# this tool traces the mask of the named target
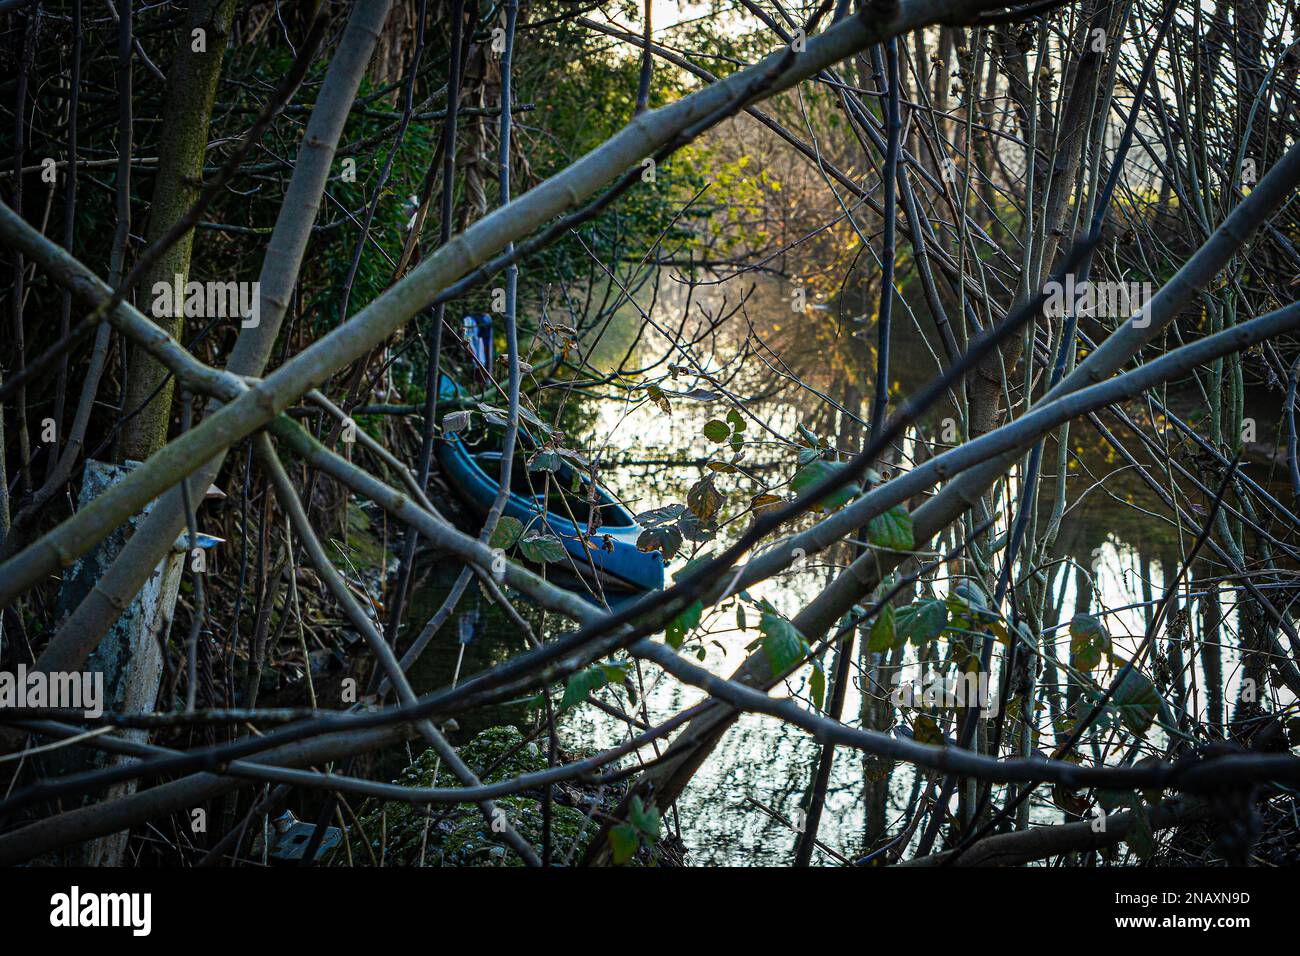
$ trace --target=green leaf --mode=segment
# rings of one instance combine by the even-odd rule
[[[760,630],[763,634],[762,646],[771,671],[773,675],[781,675],[791,670],[802,661],[808,652],[809,646],[804,637],[792,623],[774,613],[766,612],[762,615]]]
[[[812,462],[822,459],[825,453],[825,449],[804,447],[799,449],[798,458],[798,463],[800,467],[804,466]]]
[[[744,444],[744,431],[747,425],[747,420],[734,408],[728,411],[726,418],[727,423],[731,426],[730,444],[733,452],[739,454]]]
[[[603,671],[596,667],[588,667],[571,675],[566,683],[566,689],[560,704],[561,711],[586,700],[591,691],[604,685],[604,676]]]
[[[879,652],[893,649],[898,641],[894,608],[890,605],[886,604],[878,614],[870,629],[868,644],[868,651]]]
[[[631,672],[631,663],[624,661],[620,662],[606,663],[595,665],[601,669],[604,675],[606,683],[613,684],[623,683],[627,680]]]
[[[790,482],[790,489],[797,494],[831,476],[844,467],[821,458],[806,464],[798,470]],[[851,482],[831,493],[817,503],[816,507],[823,512],[828,512],[839,508],[855,497],[860,492],[860,485]]]
[[[813,672],[810,676],[809,688],[814,707],[819,710],[825,710],[826,676],[820,660],[813,660]]]
[[[1132,795],[1132,791],[1100,788],[1094,790],[1094,796],[1098,805],[1107,813],[1113,812],[1127,805]]]
[[[628,821],[640,835],[650,842],[658,841],[661,831],[661,818],[657,807],[652,804],[647,808],[639,796],[634,796],[631,801],[628,814]]]
[[[1111,640],[1110,636],[1098,618],[1087,614],[1076,614],[1068,627],[1071,638],[1071,650],[1075,658],[1075,663],[1081,670],[1088,671],[1095,669],[1100,663],[1104,652],[1110,652]]]
[[[714,419],[707,422],[703,427],[702,434],[710,441],[714,443],[723,443],[728,440],[730,433],[730,428],[726,423],[720,420]]]
[[[594,664],[571,675],[566,683],[566,689],[560,704],[561,711],[586,700],[592,692],[612,683],[616,684],[626,682],[630,671],[630,664],[625,662]]]
[[[912,518],[904,504],[899,504],[872,519],[868,525],[867,536],[870,543],[879,547],[894,551],[911,551],[914,545]]]
[[[711,560],[710,552],[706,551],[697,555],[678,569],[672,572],[672,577],[675,582],[680,582],[687,579],[689,576],[703,567]]]
[[[1159,715],[1164,702],[1150,679],[1136,668],[1130,668],[1120,679],[1111,698],[1112,704],[1119,709],[1122,722],[1137,736],[1143,736]]]
[[[951,590],[946,604],[952,613],[954,621],[969,629],[978,629],[998,620],[999,615],[990,608],[988,599],[979,584],[967,577],[956,583]]]
[[[638,831],[629,823],[622,823],[611,828],[608,833],[608,837],[613,861],[616,865],[625,865],[634,857],[640,842]]]
[[[488,542],[490,548],[509,549],[517,542],[523,530],[523,526],[521,521],[510,516],[501,516]]]
[[[676,650],[681,648],[687,634],[700,623],[703,609],[702,603],[697,600],[672,620],[666,628],[665,637],[666,642]]]
[[[915,645],[922,646],[937,638],[948,625],[948,608],[943,601],[936,599],[924,599],[897,610],[895,617],[895,626],[898,637],[909,641]]]
[[[1130,805],[1133,815],[1133,823],[1124,839],[1133,851],[1143,860],[1147,860],[1154,854],[1156,847],[1154,834],[1147,808],[1140,796],[1135,793],[1130,796]]]
[[[526,558],[534,563],[559,562],[564,560],[567,553],[560,539],[552,535],[543,533],[530,533],[520,540],[520,548]]]

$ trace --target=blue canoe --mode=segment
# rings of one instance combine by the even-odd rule
[[[661,552],[641,552],[635,544],[643,529],[629,511],[598,483],[595,489],[596,504],[589,503],[590,479],[563,462],[547,482],[545,473],[529,473],[521,460],[512,469],[512,488],[502,513],[521,522],[524,535],[547,532],[560,540],[570,560],[562,563],[566,569],[619,591],[646,591],[663,589],[664,566]],[[494,449],[471,449],[458,434],[450,434],[436,441],[437,458],[448,483],[480,514],[486,516],[500,489],[501,451]],[[483,316],[464,319],[466,337],[477,359],[490,368],[491,350],[491,318]],[[440,398],[453,399],[464,395],[458,384],[444,376],[440,382]],[[599,510],[594,533],[586,536],[590,508]],[[519,440],[524,447],[535,446],[535,442],[522,427]],[[549,485],[552,501],[559,510],[548,509],[543,490]],[[581,490],[575,494],[562,493],[577,481]]]
[[[572,561],[563,566],[581,575],[601,577],[602,583],[626,590],[647,591],[664,587],[664,568],[661,552],[640,552],[635,545],[642,529],[630,513],[601,485],[596,486],[598,516],[596,530],[584,540],[591,505],[587,500],[587,491],[565,496],[565,506],[558,503],[561,488],[570,487],[576,473],[563,465],[550,479],[552,498],[564,511],[547,510],[542,494],[532,494],[546,483],[544,474],[529,474],[521,461],[512,469],[513,487],[505,502],[504,515],[520,520],[525,533],[549,533],[560,540]],[[501,453],[497,450],[473,451],[456,435],[437,442],[438,461],[448,482],[479,514],[486,515],[498,493]],[[585,475],[578,480],[589,483]]]

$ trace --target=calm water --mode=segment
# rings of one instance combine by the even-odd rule
[[[685,500],[686,491],[703,473],[702,460],[720,448],[700,436],[706,420],[725,417],[729,402],[681,397],[692,390],[731,391],[767,424],[769,432],[750,422],[744,466],[753,476],[718,474],[717,486],[727,497],[723,518],[739,512],[763,482],[776,486],[793,474],[797,452],[780,439],[795,440],[799,424],[843,447],[855,447],[861,436],[850,411],[865,419],[873,364],[874,327],[840,323],[832,312],[791,313],[780,283],[759,283],[743,312],[694,348],[692,357],[709,377],[685,373],[661,383],[674,407],[668,416],[636,390],[625,394],[606,388],[604,401],[571,395],[586,429],[570,443],[602,458],[604,479],[635,512]],[[694,865],[792,862],[796,835],[782,819],[792,819],[810,786],[819,746],[806,735],[767,717],[746,715],[731,729],[680,800],[676,819]],[[1163,518],[1165,507],[1104,447],[1089,426],[1076,423],[1069,436],[1073,454],[1070,503],[1058,540],[1058,553],[1094,570],[1101,607],[1118,608],[1144,601],[1144,564],[1150,593],[1159,597],[1166,575],[1172,574],[1179,533]],[[443,637],[430,647],[412,675],[418,691],[445,685],[455,672],[470,674],[523,649],[520,634],[471,586]],[[850,859],[863,852],[863,767],[859,753],[838,751],[819,837],[833,852]],[[738,629],[734,610],[716,611],[702,621],[705,666],[724,676],[736,669],[757,637],[757,614],[748,614],[748,630]],[[827,582],[832,571],[816,557],[750,591],[792,615]],[[937,367],[926,340],[903,324],[895,340],[892,376],[898,389],[911,390],[933,375]],[[626,726],[588,705],[565,714],[560,729],[567,744],[603,748],[626,738]],[[661,720],[700,700],[701,694],[645,666],[645,701],[651,720]],[[617,363],[627,351],[641,316],[625,307],[601,336],[593,360],[597,365]],[[423,622],[438,604],[458,568],[432,566],[410,618]],[[1121,653],[1143,635],[1146,613],[1140,608],[1110,614],[1105,620]],[[462,721],[462,735],[496,723],[530,719],[523,702]],[[900,767],[891,778],[891,824],[900,818],[914,788],[910,768]],[[681,295],[670,292],[657,302],[654,319],[665,326],[680,316]],[[727,310],[722,298],[739,294],[723,286],[694,301],[701,313]],[[664,341],[651,332],[634,352],[647,365],[661,354]],[[862,697],[855,674],[845,707],[845,720],[856,725]],[[1045,455],[1044,497],[1055,494],[1055,441]],[[1192,389],[1170,395],[1179,414],[1194,410],[1199,401]],[[1077,604],[1072,574],[1063,591],[1062,618],[1067,622]],[[1043,822],[1056,818],[1043,790],[1032,815]],[[786,683],[786,693],[806,696],[805,673]],[[796,387],[796,379],[846,406],[845,410]],[[1238,659],[1225,652],[1224,672],[1234,674]],[[741,524],[723,527],[715,551]],[[606,689],[610,703],[626,704],[620,693]],[[834,863],[835,858],[818,851],[813,862]],[[679,352],[671,360],[682,367],[691,365]],[[1223,607],[1230,620],[1234,610],[1228,594]],[[1260,433],[1267,436],[1274,423],[1261,421]],[[1059,632],[1062,657],[1069,636]],[[471,638],[463,651],[457,636]]]

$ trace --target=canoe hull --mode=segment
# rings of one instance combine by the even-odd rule
[[[564,564],[569,569],[585,576],[594,576],[617,589],[640,592],[662,589],[665,580],[662,553],[637,550],[636,542],[642,530],[627,511],[598,485],[602,522],[586,544],[586,526],[579,528],[568,516],[546,511],[541,502],[512,490],[506,500],[504,514],[521,522],[525,534],[541,532],[552,534],[560,540],[571,561]],[[501,485],[497,476],[486,471],[478,455],[472,452],[459,437],[453,435],[437,441],[437,456],[442,470],[450,485],[481,515],[487,515]],[[493,462],[500,462],[497,455],[492,457]]]

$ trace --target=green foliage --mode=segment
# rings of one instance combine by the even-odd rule
[[[518,541],[523,530],[522,523],[517,519],[506,515],[500,517],[488,543],[490,548],[496,548],[509,549]]]
[[[500,835],[492,831],[477,806],[469,804],[447,809],[448,816],[438,825],[431,827],[424,807],[405,801],[367,801],[358,812],[360,824],[353,834],[355,852],[368,861],[367,851],[359,845],[364,840],[382,866],[452,866],[523,865],[523,861],[500,843]],[[485,730],[458,749],[462,758],[485,783],[496,783],[547,769],[546,751],[534,742],[527,742],[515,727],[505,726]],[[551,808],[551,833],[559,853],[580,853],[586,841],[594,835],[583,810],[557,801]],[[496,804],[516,830],[531,844],[540,847],[543,825],[540,801],[532,796],[515,795],[497,799]],[[446,782],[446,765],[431,747],[409,764],[393,782],[410,787],[429,787],[437,782]],[[599,799],[602,812],[610,813],[621,799],[620,787],[606,788]],[[584,752],[562,754],[564,762],[590,755]],[[335,852],[334,862],[340,862],[341,853]]]
[[[896,551],[910,551],[914,546],[912,518],[904,505],[899,504],[872,519],[868,525],[867,536],[870,543],[884,549]]]
[[[814,659],[812,672],[809,681],[809,691],[814,707],[820,710],[825,708],[826,676],[819,660]]]
[[[653,804],[647,807],[639,796],[633,796],[629,804],[627,821],[610,828],[608,837],[613,861],[616,865],[625,865],[630,862],[642,846],[653,846],[658,840],[661,834],[661,823],[659,811]]]
[[[893,649],[907,639],[897,632],[895,611],[892,605],[886,604],[880,610],[870,629],[868,643],[868,650],[874,652],[881,652]]]
[[[1071,650],[1078,668],[1085,671],[1093,670],[1101,664],[1102,654],[1110,652],[1111,644],[1110,635],[1097,617],[1082,613],[1074,616],[1069,627],[1071,639]]]
[[[744,442],[744,432],[747,426],[747,420],[733,407],[726,412],[725,420],[713,419],[707,422],[702,429],[703,436],[714,444],[729,444],[734,454],[739,456]],[[709,462],[710,467],[719,471],[735,471],[734,467],[721,462]]]
[[[687,634],[700,623],[703,610],[703,605],[698,599],[668,623],[665,634],[666,642],[675,649],[680,649],[685,640]]]
[[[1133,815],[1133,823],[1125,837],[1125,841],[1141,860],[1148,860],[1154,854],[1156,846],[1154,833],[1147,807],[1139,793],[1131,793],[1128,802]]]
[[[842,469],[842,465],[820,458],[803,465],[790,481],[790,489],[798,494],[824,480],[828,479]],[[850,482],[820,500],[816,506],[822,512],[834,511],[853,499],[861,490],[857,483]]]
[[[556,563],[564,561],[567,553],[560,539],[551,534],[531,532],[523,536],[519,542],[520,548],[525,558],[535,563]]]
[[[578,26],[560,22],[549,29],[522,34],[516,57],[516,88],[519,99],[536,107],[527,116],[528,124],[546,132],[529,140],[529,167],[536,181],[552,176],[623,128],[634,116],[641,57],[621,44],[614,44]],[[601,261],[647,252],[660,238],[666,248],[695,241],[694,223],[679,216],[682,206],[712,179],[706,156],[688,148],[657,165],[654,183],[638,181],[615,204],[580,229],[580,238],[570,234],[529,258],[528,274],[539,290],[545,282],[571,282],[573,263],[587,261],[589,253]],[[696,86],[676,70],[655,69],[650,92],[651,106],[675,100]]]
[[[634,856],[640,844],[640,838],[635,828],[629,823],[623,823],[610,828],[608,836],[613,862],[617,865],[626,865]]]
[[[938,637],[948,625],[948,606],[940,599],[924,599],[897,610],[895,617],[898,638],[906,640],[918,646],[923,646]]]
[[[703,426],[702,433],[709,441],[716,443],[722,443],[727,441],[730,434],[730,429],[726,422],[715,419],[709,421]]]
[[[1123,724],[1136,735],[1143,736],[1160,715],[1164,702],[1152,681],[1138,669],[1130,668],[1117,683],[1110,702],[1118,710]]]
[[[999,619],[999,615],[991,609],[989,601],[981,587],[972,579],[966,578],[957,582],[951,590],[946,603],[953,617],[955,625],[971,629],[979,629]]]
[[[631,663],[623,662],[594,664],[571,675],[566,684],[566,689],[560,704],[561,711],[586,700],[593,691],[612,684],[626,684],[631,672]]]
[[[805,638],[791,622],[771,611],[764,611],[760,624],[760,630],[763,636],[762,645],[770,670],[775,675],[781,675],[791,670],[801,662],[808,654],[809,646]]]

